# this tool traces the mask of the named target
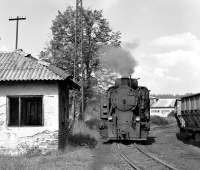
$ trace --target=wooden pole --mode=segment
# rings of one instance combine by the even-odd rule
[[[9,21],[16,21],[16,36],[15,49],[18,49],[18,33],[19,21],[22,20],[26,20],[26,18],[25,17],[21,17],[17,16],[16,18],[10,18]]]
[[[85,105],[84,107],[85,102],[84,95],[84,67],[83,44],[83,15],[82,0],[76,0],[76,20],[75,41],[75,46],[76,60],[80,54],[81,64],[81,102],[80,115],[82,120],[84,120],[84,111]],[[80,34],[77,33],[78,29],[80,30]],[[80,36],[80,37],[77,36],[81,35]],[[79,39],[79,43],[78,41]]]

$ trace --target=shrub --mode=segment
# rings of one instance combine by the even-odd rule
[[[169,123],[167,119],[163,117],[157,116],[151,116],[151,123],[154,124],[158,125],[162,125],[165,126],[163,125],[168,125]]]
[[[72,131],[72,132],[69,136],[68,141],[70,145],[75,146],[87,146],[91,148],[95,147],[96,143],[97,145],[97,140],[99,139],[99,135],[97,131],[89,128],[83,121],[76,121],[73,126]]]
[[[98,128],[100,121],[99,119],[93,118],[94,119],[90,119],[85,122],[88,128],[89,127],[91,129],[98,129]]]
[[[97,140],[89,135],[90,134],[86,134],[78,133],[80,134],[69,135],[68,141],[68,145],[69,144],[72,146],[88,146],[90,148],[94,148],[96,146],[97,142]]]
[[[168,115],[168,117],[175,117],[175,111],[171,111]]]
[[[38,148],[40,147],[36,146],[34,147],[30,147],[27,151],[25,155],[28,157],[33,157],[42,155],[42,150]]]
[[[27,157],[32,157],[42,155],[42,150],[38,147],[40,146],[31,146],[27,143],[25,142],[20,144],[19,143],[17,150],[18,148],[18,152],[21,153],[19,154]]]

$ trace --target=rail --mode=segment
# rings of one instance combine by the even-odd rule
[[[127,147],[126,145],[126,149],[128,148],[130,152],[130,148],[134,157],[139,157],[140,162],[136,161],[134,163],[135,158],[131,158],[131,156],[125,153],[125,150],[123,150],[120,148],[120,144],[116,144],[116,147],[115,145],[118,154],[132,169],[139,170],[149,169],[153,169],[152,167],[150,168],[148,167],[144,168],[145,161],[147,161],[149,165],[149,161],[151,163],[151,167],[152,166],[158,167],[154,169],[161,169],[163,170],[163,168],[167,170],[178,170],[178,169],[172,166],[160,159],[148,153],[147,153],[136,144],[132,145],[135,147]],[[136,149],[135,151],[132,149]],[[158,168],[159,167],[161,168]]]

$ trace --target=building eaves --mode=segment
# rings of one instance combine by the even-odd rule
[[[21,53],[15,52],[12,52],[8,53],[0,53],[0,81],[18,81],[37,80],[65,80],[70,75],[61,69],[49,64],[50,65],[45,65],[40,62],[35,58],[30,55],[26,55]]]
[[[196,93],[194,94],[190,94],[182,96],[181,99],[186,98],[192,97],[195,96],[199,96],[200,94],[200,93]]]

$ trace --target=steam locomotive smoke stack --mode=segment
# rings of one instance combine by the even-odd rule
[[[111,70],[120,74],[122,76],[120,77],[125,77],[129,78],[130,75],[134,73],[135,68],[137,64],[136,60],[135,59],[129,51],[123,48],[109,47],[107,47],[103,49],[103,53],[102,58],[103,63],[108,66]]]
[[[128,74],[121,74],[121,78],[130,78],[130,75]]]
[[[122,73],[120,78],[131,78],[131,74],[123,74],[122,76]]]

